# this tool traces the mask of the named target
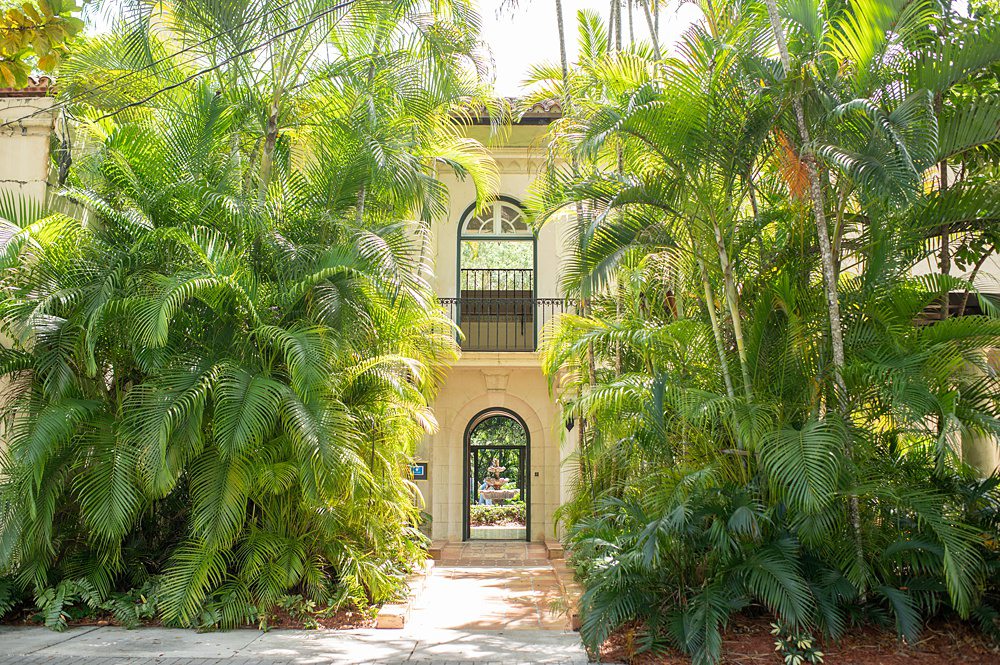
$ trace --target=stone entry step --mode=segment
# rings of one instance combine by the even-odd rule
[[[437,540],[432,542],[428,549],[430,558],[439,562],[445,554],[445,549],[448,548],[447,553],[450,559],[461,558],[467,554],[471,559],[475,555],[483,554],[484,559],[488,551],[483,543],[468,542],[464,543],[450,543],[444,540]],[[545,557],[550,560],[561,560],[565,558],[564,546],[560,542],[545,540],[544,545]],[[526,547],[525,553],[535,553],[539,551],[536,543],[525,543]],[[516,549],[518,554],[521,543],[516,541],[509,543],[515,547],[510,550],[504,550],[504,556]],[[492,547],[492,543],[487,545]]]
[[[510,541],[468,541],[457,543],[443,543],[436,548],[432,547],[432,554],[439,565],[456,566],[514,567],[521,566],[543,566],[548,564],[548,555],[544,543],[538,542]]]
[[[522,526],[474,526],[470,528],[471,534],[471,539],[478,540],[496,540],[523,541],[525,537],[525,528]]]

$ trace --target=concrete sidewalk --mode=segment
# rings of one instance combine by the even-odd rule
[[[422,628],[395,630],[274,630],[265,633],[254,630],[202,633],[183,629],[143,628],[129,630],[112,627],[80,627],[57,633],[43,628],[27,627],[0,627],[0,664],[51,665],[123,665],[135,663],[159,663],[164,665],[239,665],[393,663],[496,663],[506,665],[525,663],[584,664],[588,660],[576,633],[557,630],[511,630],[495,631]]]
[[[562,596],[554,568],[545,557],[542,544],[502,543],[448,545],[440,565],[433,567],[422,591],[417,597],[404,628],[398,630],[376,629],[336,630],[238,630],[202,634],[192,630],[153,628],[80,627],[58,633],[39,627],[0,627],[0,665],[127,665],[143,663],[170,665],[292,665],[376,663],[494,663],[505,665],[532,663],[579,665],[589,662],[577,633],[569,631],[569,618],[554,611]]]

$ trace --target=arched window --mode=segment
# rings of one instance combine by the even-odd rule
[[[536,247],[534,230],[528,223],[523,210],[514,199],[502,197],[493,201],[478,214],[471,205],[462,217],[458,241],[458,302],[456,319],[463,333],[462,349],[476,351],[529,351],[535,348],[536,330],[534,305],[535,287]]]
[[[461,238],[501,237],[506,238],[533,238],[533,232],[527,223],[522,209],[513,202],[505,199],[496,199],[478,214],[468,214],[461,230]]]

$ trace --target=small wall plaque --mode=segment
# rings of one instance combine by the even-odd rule
[[[428,474],[428,463],[424,462],[416,462],[411,465],[412,474],[414,480],[427,480]]]

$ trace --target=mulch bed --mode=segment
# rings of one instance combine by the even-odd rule
[[[1000,665],[1000,648],[970,626],[957,622],[942,622],[931,623],[921,635],[920,641],[911,646],[900,643],[893,632],[874,627],[855,628],[835,644],[820,643],[826,665]],[[737,618],[732,621],[724,635],[722,665],[779,665],[784,662],[775,649],[770,623],[766,618]],[[637,627],[633,626],[618,631],[601,648],[601,661],[637,665],[690,665],[690,659],[674,649],[656,654],[647,653],[632,655]]]
[[[376,621],[374,616],[353,610],[340,610],[327,617],[315,617],[315,621],[319,624],[319,628],[330,629],[374,628]],[[268,629],[301,629],[305,627],[301,619],[292,616],[280,610],[275,615],[269,615]]]

